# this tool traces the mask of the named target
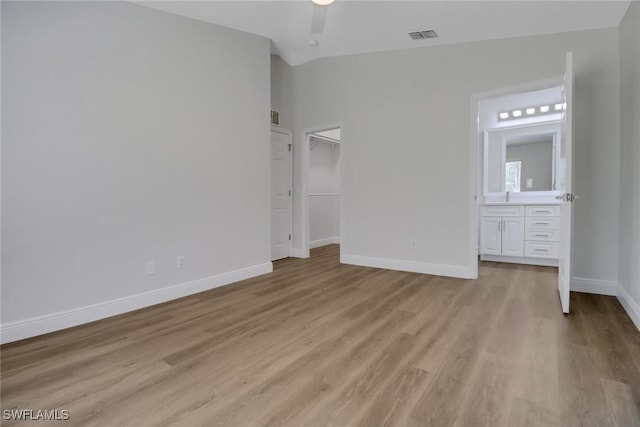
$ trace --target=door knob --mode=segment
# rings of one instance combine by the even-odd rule
[[[573,202],[574,200],[579,198],[579,196],[572,193],[566,193],[562,195],[560,195],[555,197],[555,199],[560,200],[562,200],[566,202]]]

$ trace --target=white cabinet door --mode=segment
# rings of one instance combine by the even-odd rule
[[[525,225],[524,218],[518,217],[507,217],[502,219],[502,255],[509,256],[515,256],[522,257],[524,254],[524,235]]]
[[[481,217],[481,236],[480,253],[488,255],[502,255],[501,218],[497,217]]]

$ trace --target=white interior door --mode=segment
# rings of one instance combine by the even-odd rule
[[[291,134],[278,130],[271,130],[271,244],[271,259],[274,260],[285,258],[289,256],[290,245],[291,241],[292,193],[292,155]]]
[[[557,197],[561,200],[560,211],[560,230],[558,287],[563,313],[569,313],[571,269],[571,244],[572,222],[572,203],[574,199],[572,184],[573,131],[573,102],[574,80],[573,61],[572,52],[568,52],[566,60],[566,69],[563,87],[563,94],[565,106],[562,124],[559,171],[558,177],[559,191],[563,194]]]

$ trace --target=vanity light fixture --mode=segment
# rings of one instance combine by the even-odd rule
[[[313,3],[317,5],[323,6],[327,6],[333,3],[336,0],[312,0]]]
[[[561,114],[564,109],[566,109],[566,102],[559,102],[555,103],[547,104],[536,106],[528,106],[524,108],[516,109],[509,111],[498,112],[498,120],[503,121],[517,119],[530,118],[538,116],[556,114]]]

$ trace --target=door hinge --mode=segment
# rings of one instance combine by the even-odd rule
[[[288,144],[288,151],[291,152],[292,150],[292,144]]]
[[[292,237],[290,233],[288,236],[288,237],[290,241]]]
[[[292,195],[292,191],[290,190],[288,190],[289,197],[290,196]]]

